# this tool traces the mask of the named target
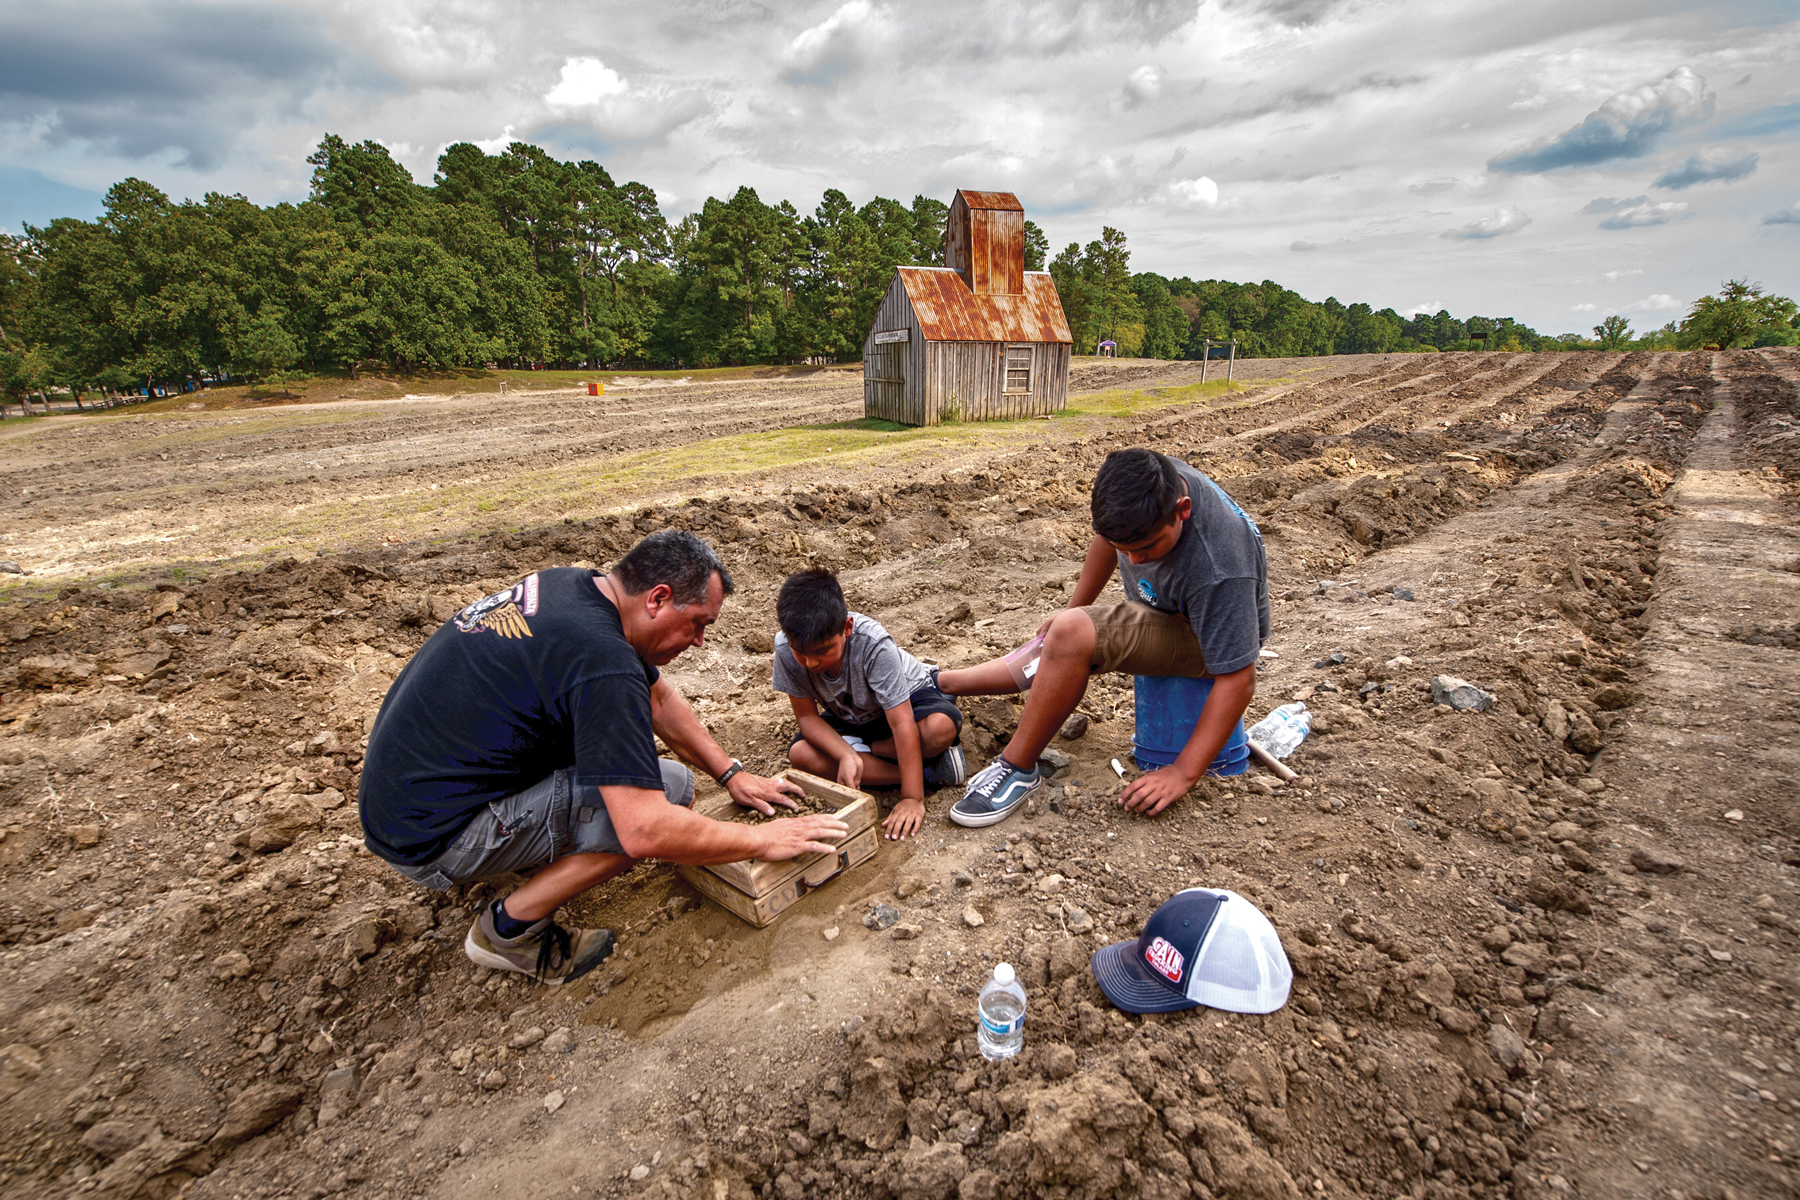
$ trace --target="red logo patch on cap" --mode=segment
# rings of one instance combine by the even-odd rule
[[[1179,983],[1185,961],[1183,955],[1171,944],[1161,937],[1156,937],[1145,952],[1146,960],[1154,970],[1172,982]]]

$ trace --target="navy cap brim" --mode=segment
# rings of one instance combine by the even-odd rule
[[[1091,966],[1096,981],[1108,1000],[1118,1009],[1135,1014],[1176,1012],[1200,1007],[1199,1003],[1158,981],[1139,955],[1139,939],[1133,939],[1101,948],[1092,955]]]

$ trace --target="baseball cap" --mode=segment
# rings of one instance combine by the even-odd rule
[[[1155,910],[1138,939],[1106,946],[1092,954],[1091,966],[1098,985],[1114,1007],[1133,1013],[1173,1012],[1204,1006],[1233,1012],[1262,1014],[1276,1011],[1288,1002],[1293,972],[1272,923],[1255,905],[1234,891],[1191,887],[1176,894]]]

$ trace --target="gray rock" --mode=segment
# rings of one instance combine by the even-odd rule
[[[1516,1074],[1523,1070],[1527,1062],[1529,1052],[1522,1038],[1512,1029],[1503,1023],[1496,1023],[1489,1028],[1489,1046],[1495,1056],[1510,1073]]]
[[[1313,665],[1315,669],[1325,669],[1333,666],[1342,665],[1347,659],[1347,655],[1342,652],[1335,652],[1326,657],[1316,661]]]
[[[862,922],[866,928],[877,931],[885,930],[893,926],[898,922],[900,915],[898,908],[884,904],[876,904],[864,917]]]
[[[1631,863],[1640,872],[1648,874],[1674,874],[1684,869],[1685,863],[1680,859],[1663,851],[1641,846],[1633,849],[1630,856]]]
[[[564,1054],[570,1052],[574,1047],[574,1038],[570,1030],[564,1028],[551,1032],[540,1044],[540,1049],[549,1054]]]
[[[1090,719],[1087,714],[1074,713],[1063,724],[1059,730],[1059,736],[1065,740],[1077,740],[1081,738],[1088,732],[1090,725]]]
[[[970,928],[976,928],[985,924],[986,918],[975,905],[971,904],[965,907],[961,915],[963,923]]]
[[[494,1069],[484,1074],[480,1080],[480,1086],[484,1089],[490,1091],[496,1091],[504,1087],[506,1083],[506,1075],[502,1070]]]
[[[533,1026],[513,1036],[509,1041],[509,1047],[515,1049],[526,1049],[534,1046],[545,1039],[546,1032],[542,1027]]]
[[[1067,906],[1064,911],[1064,923],[1069,932],[1076,934],[1087,933],[1093,929],[1095,923],[1093,917],[1085,910],[1077,906]]]
[[[1457,711],[1486,711],[1494,704],[1495,696],[1472,683],[1454,676],[1440,675],[1431,680],[1431,694],[1435,703],[1447,705]]]
[[[1392,593],[1396,600],[1410,602],[1416,599],[1415,593],[1411,589],[1395,587]]]
[[[1039,761],[1050,768],[1051,773],[1056,774],[1068,769],[1072,765],[1073,759],[1068,754],[1059,750],[1047,747],[1039,753]]]
[[[323,1126],[335,1120],[354,1105],[359,1082],[357,1069],[353,1066],[331,1070],[320,1084],[318,1124]]]
[[[15,574],[24,574],[22,567],[16,562],[8,560],[0,560],[0,573]]]

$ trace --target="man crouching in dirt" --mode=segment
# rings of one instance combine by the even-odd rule
[[[847,829],[835,816],[811,815],[751,825],[715,821],[690,812],[695,783],[687,767],[657,757],[654,736],[713,775],[738,803],[769,816],[797,786],[752,775],[721,749],[658,668],[702,641],[734,584],[710,546],[686,532],[662,531],[640,541],[604,576],[578,567],[544,570],[461,611],[434,634],[398,675],[380,710],[367,750],[359,797],[366,846],[409,878],[435,890],[509,873],[528,874],[528,881],[478,914],[464,941],[469,959],[482,966],[531,974],[546,984],[566,984],[596,967],[611,953],[615,939],[609,930],[565,930],[551,919],[560,904],[651,857],[695,866],[826,851]]]
[[[1215,483],[1186,463],[1141,447],[1109,453],[1096,475],[1090,504],[1094,536],[1068,606],[1038,629],[1043,647],[1016,732],[1000,757],[969,780],[964,797],[949,810],[952,822],[982,828],[1008,817],[1040,783],[1037,758],[1082,697],[1092,672],[1113,671],[1136,675],[1212,678],[1212,685],[1197,724],[1174,763],[1139,776],[1118,797],[1128,810],[1155,815],[1193,787],[1219,754],[1254,695],[1256,662],[1271,629],[1265,550],[1257,526]],[[939,671],[936,682],[947,695],[1006,695],[1022,688],[1007,660],[997,659],[973,668]],[[1116,569],[1126,593],[1126,604],[1093,605]]]

